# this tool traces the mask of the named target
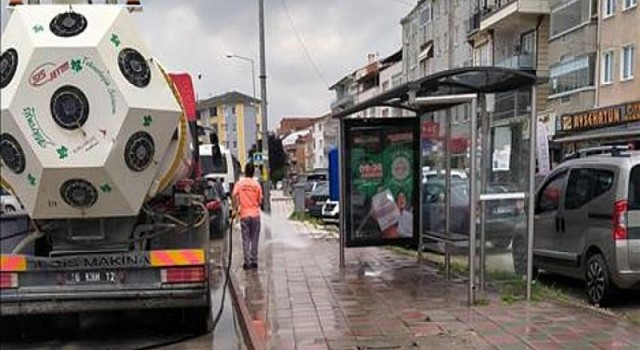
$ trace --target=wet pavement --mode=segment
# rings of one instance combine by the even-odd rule
[[[341,272],[338,267],[338,241],[335,235],[310,225],[287,220],[292,208],[290,200],[273,201],[273,216],[263,216],[259,268],[253,272],[240,269],[242,255],[240,238],[234,241],[234,275],[251,316],[251,326],[268,349],[548,349],[640,349],[640,327],[617,317],[610,317],[594,311],[554,302],[525,303],[519,302],[507,304],[501,301],[499,295],[487,294],[485,305],[467,307],[467,284],[461,279],[445,281],[436,267],[427,263],[419,265],[413,258],[400,255],[384,248],[346,249],[346,269]]]
[[[62,349],[66,350],[85,349],[103,350],[122,349],[162,349],[185,350],[226,349],[246,349],[237,316],[232,304],[231,293],[227,292],[224,302],[223,312],[214,333],[202,335],[192,335],[192,330],[184,323],[180,312],[170,310],[93,313],[69,316],[37,316],[23,319],[21,334],[8,335],[5,328],[1,330],[3,340],[0,344],[0,349]],[[215,317],[222,299],[222,287],[224,283],[224,274],[221,268],[226,258],[226,240],[211,241],[211,262],[212,305]]]

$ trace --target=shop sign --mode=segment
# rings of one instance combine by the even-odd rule
[[[575,132],[611,126],[619,125],[631,122],[640,121],[640,101],[630,103],[602,108],[573,114],[563,115],[558,126],[560,132]]]
[[[422,121],[421,126],[421,135],[422,139],[434,139],[438,138],[440,133],[439,128],[439,124],[435,122],[429,121]]]

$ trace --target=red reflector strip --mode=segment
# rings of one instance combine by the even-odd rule
[[[0,289],[17,288],[18,286],[18,274],[16,273],[12,273],[0,272]]]
[[[204,250],[198,249],[186,249],[184,250],[173,250],[151,251],[150,254],[151,265],[156,267],[169,266],[205,265],[205,257]]]
[[[202,282],[206,280],[206,274],[204,266],[198,266],[196,267],[186,267],[163,269],[161,271],[161,279],[162,283],[183,283]]]
[[[9,255],[2,254],[0,257],[0,271],[7,272],[22,271],[26,271],[27,267],[27,262],[25,256],[9,254]]]

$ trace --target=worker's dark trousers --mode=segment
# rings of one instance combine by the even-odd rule
[[[260,217],[250,217],[246,218],[241,218],[241,227],[243,243],[244,264],[252,264],[257,263],[258,253],[258,246],[260,230],[261,223],[260,222]]]

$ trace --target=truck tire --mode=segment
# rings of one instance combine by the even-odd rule
[[[207,307],[192,308],[188,308],[184,310],[184,314],[187,330],[195,334],[207,334],[213,330],[213,313],[210,303]]]

